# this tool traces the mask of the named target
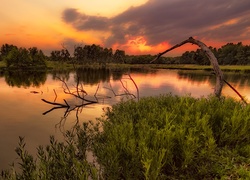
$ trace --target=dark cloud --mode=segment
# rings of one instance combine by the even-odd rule
[[[63,13],[63,20],[67,23],[69,23],[78,30],[87,30],[110,31],[111,35],[106,40],[105,45],[110,46],[115,43],[124,43],[127,37],[134,36],[143,36],[146,38],[149,45],[154,45],[164,41],[168,41],[173,44],[177,43],[191,36],[198,36],[199,38],[229,41],[237,39],[241,41],[249,38],[246,33],[250,26],[250,0],[188,0],[150,0],[142,6],[128,8],[125,12],[124,12],[112,18],[109,18],[97,16],[89,16],[80,13],[75,9],[66,9]],[[232,19],[238,19],[233,23],[225,23]]]
[[[66,23],[70,23],[75,21],[80,17],[82,16],[76,11],[78,10],[74,9],[70,9],[72,8],[64,10],[63,15],[63,19]]]
[[[85,19],[79,19],[79,23],[76,23],[75,26],[77,30],[103,30],[103,31],[107,30],[109,26],[109,22],[108,18],[104,17],[94,16],[87,16],[87,18]]]
[[[73,9],[71,8],[63,11],[63,15],[62,17],[64,22],[71,24],[74,28],[81,31],[82,30],[94,30],[103,31],[107,30],[107,29],[109,25],[109,19],[105,17],[97,16],[90,16],[83,14],[79,13],[77,9]]]

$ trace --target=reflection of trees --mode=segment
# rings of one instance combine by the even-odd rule
[[[180,79],[186,79],[192,81],[203,82],[209,80],[211,81],[213,79],[213,75],[209,72],[199,71],[178,71],[178,75]]]
[[[215,81],[214,76],[211,72],[207,71],[198,71],[184,70],[186,71],[181,70],[177,72],[180,79],[187,79],[191,81],[202,82],[209,80],[209,82],[213,85],[215,85]],[[234,84],[245,85],[250,85],[250,80],[249,82],[250,74],[232,73],[224,73],[224,79],[229,82]]]
[[[46,79],[46,72],[44,71],[20,71],[17,70],[13,71],[6,71],[4,74],[6,83],[11,86],[15,86],[19,87],[23,86],[24,87],[28,87],[33,86],[38,87],[43,84],[45,83]]]
[[[120,80],[124,74],[131,74],[129,73],[137,74],[141,74],[156,73],[157,71],[158,70],[144,68],[142,67],[143,68],[137,67],[133,68],[122,68],[112,69],[111,73],[113,78],[113,80]]]
[[[92,84],[96,84],[100,82],[106,82],[110,80],[111,74],[110,70],[105,68],[87,68],[81,69],[83,68],[76,70],[76,81],[78,77],[79,79],[79,80],[87,84],[94,85]]]
[[[246,100],[244,98],[237,90],[231,83],[240,85],[241,86],[248,85],[250,84],[249,79],[250,74],[243,74],[227,73],[229,74],[224,74],[224,80],[223,78],[224,83],[230,87],[241,99],[245,104],[247,104]],[[194,71],[179,71],[178,74],[181,79],[187,79],[192,81],[203,82],[209,80],[210,84],[214,85],[216,84],[215,79],[211,76],[213,76],[212,73],[206,75],[204,71],[198,73]]]
[[[124,74],[137,73],[144,74],[156,72],[156,70],[149,69],[143,68],[98,68],[94,68],[88,67],[90,68],[79,68],[73,71],[71,70],[58,70],[50,72],[51,75],[52,73],[52,77],[54,80],[59,78],[65,80],[63,81],[68,81],[70,77],[70,73],[72,73],[76,72],[75,78],[75,82],[77,82],[77,78],[79,78],[79,80],[85,84],[94,85],[99,83],[100,82],[108,82],[111,80],[109,79],[117,80],[121,80]]]
[[[249,82],[250,74],[244,74],[232,73],[234,74],[230,73],[224,73],[224,76],[227,81],[232,83],[242,85],[242,86],[246,85],[250,85],[250,80]]]
[[[59,77],[62,79],[66,80],[65,81],[69,80],[70,76],[70,73],[74,72],[71,70],[65,70],[61,69],[63,70],[55,70],[49,73],[52,75],[52,79],[54,80],[58,78]]]

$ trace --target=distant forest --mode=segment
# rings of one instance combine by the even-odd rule
[[[1,45],[0,54],[0,61],[5,61],[7,67],[16,67],[39,66],[46,66],[45,61],[56,61],[68,63],[86,64],[97,63],[104,65],[107,63],[114,63],[137,64],[149,64],[155,57],[155,55],[126,55],[125,51],[117,49],[114,52],[112,48],[104,48],[99,45],[94,45],[96,44],[81,46],[76,46],[72,54],[64,47],[60,50],[55,50],[51,52],[49,56],[47,56],[40,50],[36,47],[28,48],[18,48],[17,46],[8,44]],[[250,45],[244,45],[240,42],[236,44],[230,43],[224,45],[218,49],[211,47],[209,47],[217,58],[220,65],[250,65]],[[204,52],[200,48],[195,51],[187,51],[180,56],[176,57],[162,57],[153,63],[157,64],[188,64],[209,65],[210,63]]]

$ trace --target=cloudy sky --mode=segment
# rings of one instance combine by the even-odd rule
[[[202,41],[209,46],[218,47],[229,42],[237,43],[250,44],[250,0],[135,0],[50,0],[27,0],[23,1],[19,0],[2,0],[0,8],[0,45],[7,43],[25,47],[31,47],[35,46],[46,52],[62,48],[62,44],[70,49],[75,45],[96,44],[109,48],[125,50],[126,54],[156,54],[186,39],[191,36]],[[171,53],[174,55],[187,50],[195,49],[195,45],[187,45]]]

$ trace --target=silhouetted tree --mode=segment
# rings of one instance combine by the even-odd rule
[[[124,63],[125,59],[125,51],[121,50],[119,50],[117,49],[114,54],[114,55],[113,59],[114,57],[114,62],[119,63]]]

